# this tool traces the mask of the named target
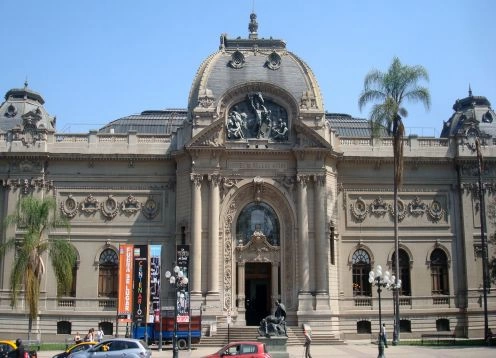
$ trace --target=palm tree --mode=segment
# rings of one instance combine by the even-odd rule
[[[50,237],[50,232],[57,228],[64,227],[68,233],[70,228],[67,220],[57,215],[57,205],[54,197],[47,197],[40,199],[30,196],[25,196],[18,201],[15,213],[6,217],[5,222],[6,226],[15,225],[22,234],[22,238],[13,237],[0,244],[0,255],[4,255],[9,249],[16,249],[10,278],[11,298],[11,307],[15,307],[20,292],[23,285],[25,299],[29,308],[29,326],[28,335],[30,335],[33,321],[37,318],[41,279],[45,271],[44,254],[48,253],[57,281],[63,292],[72,286],[72,272],[77,256],[75,247],[67,239]]]
[[[409,114],[403,106],[404,102],[421,102],[428,111],[431,103],[430,94],[428,89],[419,85],[420,80],[430,81],[427,71],[423,66],[413,66],[403,65],[395,56],[387,72],[382,72],[378,70],[371,70],[364,79],[364,89],[360,95],[358,103],[361,111],[368,103],[374,102],[370,114],[370,119],[372,127],[372,135],[377,136],[381,128],[385,128],[393,138],[394,176],[393,186],[394,216],[395,262],[396,281],[400,279],[399,264],[398,212],[398,190],[402,183],[403,171],[403,139],[405,132],[403,120]],[[395,322],[393,344],[399,340],[399,292],[395,290]]]

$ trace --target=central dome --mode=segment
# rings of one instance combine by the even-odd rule
[[[315,76],[305,62],[287,50],[285,41],[273,39],[259,39],[257,32],[256,14],[251,14],[249,27],[250,31],[249,38],[245,39],[229,39],[226,34],[221,34],[219,50],[208,57],[201,65],[193,82],[188,103],[188,110],[192,111],[197,107],[216,107],[220,98],[230,89],[249,83],[264,83],[279,87],[294,98],[294,102],[300,104],[301,108],[323,111],[323,100]]]

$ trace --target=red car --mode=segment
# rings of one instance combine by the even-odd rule
[[[241,341],[239,342],[232,342],[226,345],[217,352],[213,354],[203,357],[204,358],[220,358],[226,356],[234,356],[254,358],[270,358],[272,357],[268,352],[264,343],[259,342],[255,341]]]

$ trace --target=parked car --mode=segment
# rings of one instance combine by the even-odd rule
[[[141,340],[129,338],[112,338],[114,339],[109,339],[95,345],[87,350],[83,350],[69,354],[67,358],[120,358],[124,356],[127,358],[151,358],[151,351],[146,343]]]
[[[16,341],[6,340],[0,340],[0,358],[3,358],[8,357],[8,354],[13,351],[17,348],[15,342]]]
[[[92,347],[98,343],[96,342],[83,342],[81,343],[72,345],[72,346],[67,349],[63,352],[55,355],[51,358],[65,358],[69,356],[69,354],[74,353],[81,351],[86,350]]]
[[[264,343],[259,342],[255,341],[241,341],[237,342],[233,342],[229,343],[222,348],[217,352],[202,358],[220,358],[226,356],[235,356],[255,358],[271,358],[271,356],[268,352]]]
[[[16,341],[12,340],[0,340],[0,358],[10,358],[14,356],[15,352],[14,352],[17,348]],[[27,352],[28,353],[30,358],[37,358],[37,354],[36,350],[28,350],[25,346],[25,352]]]

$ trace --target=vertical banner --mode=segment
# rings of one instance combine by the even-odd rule
[[[133,321],[138,324],[145,323],[148,317],[148,300],[149,302],[148,289],[149,285],[148,280],[149,267],[148,262],[148,245],[135,245],[133,250],[134,262],[134,290]]]
[[[178,292],[177,303],[176,301],[178,311],[177,322],[180,323],[187,323],[190,319],[189,315],[190,307],[190,303],[189,284],[182,289]],[[189,245],[178,245],[176,248],[176,259],[177,265],[188,279],[190,281],[189,272],[189,268],[190,252]]]
[[[132,322],[131,315],[132,315],[133,283],[133,245],[127,244],[120,244],[119,249],[119,275],[118,280],[119,284],[117,317],[119,322]]]
[[[160,300],[161,290],[161,245],[149,245],[150,261],[150,313],[148,317],[148,323],[153,323],[160,322],[161,298]]]

